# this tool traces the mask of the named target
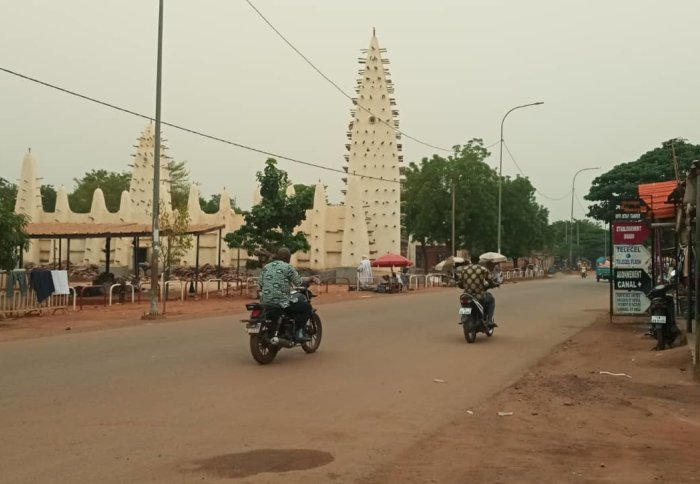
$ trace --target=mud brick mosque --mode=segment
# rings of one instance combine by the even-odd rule
[[[351,117],[348,129],[344,170],[348,175],[342,179],[347,186],[343,191],[345,198],[341,204],[327,204],[325,186],[319,182],[316,186],[313,208],[306,211],[306,218],[297,229],[307,235],[311,248],[309,252],[295,254],[293,262],[299,267],[319,270],[355,266],[363,254],[375,258],[385,253],[400,253],[400,184],[401,146],[394,93],[384,49],[380,48],[377,38],[373,33],[369,48],[363,51]],[[33,153],[29,151],[23,159],[15,211],[29,215],[32,223],[45,225],[62,224],[76,226],[84,224],[151,224],[152,214],[153,174],[155,131],[150,123],[139,137],[132,164],[133,170],[129,191],[122,192],[119,210],[113,214],[107,210],[101,189],[95,191],[89,213],[75,213],[69,208],[68,195],[64,187],[59,188],[54,212],[44,212],[42,208],[38,165]],[[222,266],[235,266],[237,262],[248,257],[244,251],[229,248],[220,237],[238,229],[244,222],[243,216],[230,208],[230,195],[224,190],[221,195],[218,213],[206,214],[200,208],[198,187],[194,183],[190,189],[188,207],[191,225],[224,226],[220,230],[200,235],[199,264],[217,264],[220,250]],[[73,239],[70,244],[62,244],[59,260],[69,260],[74,264],[96,264],[102,266],[106,263],[105,240],[97,238]],[[111,267],[130,266],[137,249],[149,258],[150,240],[142,240],[136,248],[131,237],[112,237],[108,248]],[[24,262],[46,264],[54,259],[57,241],[51,238],[34,239],[24,255]],[[161,206],[171,211],[171,203],[168,164],[170,157],[166,146],[161,152]],[[195,247],[180,261],[184,265],[195,265]],[[260,194],[255,193],[253,204],[260,202]]]

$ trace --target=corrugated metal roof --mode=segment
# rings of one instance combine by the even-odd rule
[[[653,214],[656,219],[669,219],[675,217],[675,206],[671,203],[667,202],[669,195],[678,187],[678,181],[673,181],[659,182],[644,184],[639,184],[638,189],[639,195],[651,209]]]
[[[150,224],[140,224],[128,223],[114,224],[94,223],[29,223],[25,229],[30,238],[72,238],[76,239],[83,238],[128,237],[147,237],[151,236],[152,229]],[[194,235],[199,235],[215,231],[224,228],[224,225],[217,225],[195,224],[189,226],[187,233]]]

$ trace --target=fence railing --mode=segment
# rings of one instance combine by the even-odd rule
[[[27,280],[26,290],[23,295],[19,288],[13,288],[9,297],[7,293],[7,273],[3,271],[0,274],[0,317],[4,318],[25,315],[34,312],[38,313],[49,312],[54,312],[60,310],[67,310],[72,307],[75,309],[76,303],[76,292],[74,288],[69,287],[69,294],[63,295],[53,294],[39,304],[35,291],[29,285]],[[71,304],[71,296],[73,299]]]

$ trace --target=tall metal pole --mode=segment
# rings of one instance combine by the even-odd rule
[[[695,232],[693,242],[695,246],[689,246],[688,251],[688,256],[693,258],[692,262],[694,267],[694,286],[693,290],[694,298],[693,318],[695,322],[694,331],[695,346],[694,357],[694,378],[700,381],[700,325],[699,321],[700,309],[700,214],[698,214],[696,208],[695,220]],[[696,207],[700,200],[700,190],[697,189],[697,182],[700,178],[698,174],[696,162],[694,163],[696,182]]]
[[[452,188],[452,241],[451,254],[452,256],[456,256],[455,249],[455,184],[453,181]]]
[[[152,247],[151,280],[151,294],[150,315],[155,316],[159,315],[158,303],[158,268],[160,244],[159,224],[160,206],[160,196],[159,192],[160,186],[160,159],[161,137],[161,94],[162,72],[162,49],[163,27],[163,16],[164,0],[159,0],[158,34],[157,57],[156,94],[155,123],[154,171],[153,188],[152,215]]]
[[[570,247],[569,256],[569,262],[571,268],[574,264],[573,259],[573,217],[574,202],[575,190],[575,181],[578,174],[584,171],[595,170],[601,169],[598,167],[590,167],[588,168],[583,168],[576,172],[573,178],[572,183],[571,205],[570,220],[570,232],[569,243]]]
[[[545,102],[536,102],[514,107],[505,113],[502,119],[500,129],[500,142],[499,155],[498,202],[497,231],[497,252],[501,253],[501,235],[502,229],[501,225],[502,209],[502,159],[504,138],[503,134],[504,128],[504,123],[508,115],[514,110],[531,106],[542,105]]]
[[[607,231],[605,223],[604,223],[603,227],[604,241],[604,257],[607,257],[607,249],[608,251],[607,242]]]

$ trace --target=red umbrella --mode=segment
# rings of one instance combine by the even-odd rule
[[[400,255],[388,253],[376,259],[372,263],[372,267],[407,267],[413,265],[412,261]]]

